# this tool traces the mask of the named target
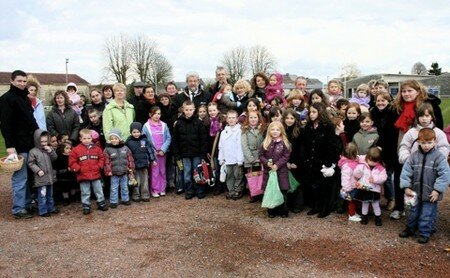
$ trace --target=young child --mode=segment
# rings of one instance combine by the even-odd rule
[[[79,94],[77,92],[77,86],[75,83],[71,82],[67,84],[66,88],[66,92],[69,98],[70,107],[79,115],[81,114],[81,110],[80,106],[81,98]]]
[[[256,111],[249,111],[248,116],[242,126],[242,131],[241,140],[242,148],[244,159],[244,169],[259,170],[261,167],[259,160],[259,148],[264,140],[263,134],[265,130],[265,123],[263,118],[260,112]],[[256,198],[250,197],[250,202],[256,201]]]
[[[281,122],[282,120],[282,116],[283,112],[281,108],[277,106],[270,108],[268,116],[269,122],[277,121]]]
[[[330,105],[335,109],[336,109],[336,103],[338,100],[343,98],[342,94],[343,86],[341,82],[337,80],[330,80],[327,85],[327,93],[328,91]]]
[[[356,186],[357,190],[355,199],[362,202],[362,209],[361,224],[366,225],[368,222],[368,217],[369,205],[372,204],[373,211],[375,215],[375,222],[376,226],[382,226],[380,203],[381,188],[387,177],[386,170],[382,164],[381,155],[381,151],[375,147],[371,147],[367,153],[363,162],[356,166],[353,175],[357,180]]]
[[[330,103],[327,96],[319,89],[315,89],[310,93],[309,106],[310,106],[314,103],[324,103],[324,104],[326,107],[330,107]]]
[[[166,195],[166,157],[171,141],[171,136],[167,124],[160,120],[161,115],[161,111],[159,107],[153,107],[150,112],[150,118],[144,125],[142,132],[147,138],[149,140],[155,151],[156,157],[155,163],[151,166],[151,195],[155,198]]]
[[[249,99],[248,95],[251,91],[251,86],[249,82],[243,79],[240,79],[234,84],[233,91],[229,96],[221,99],[222,103],[225,104],[225,105],[227,109],[231,109],[237,111],[238,115],[242,113],[244,109],[243,110],[244,105],[247,101]],[[221,111],[224,113],[225,115],[225,111]]]
[[[117,208],[118,204],[118,191],[120,187],[122,204],[127,206],[131,204],[129,198],[128,179],[128,175],[133,173],[135,167],[132,153],[128,147],[123,143],[121,130],[117,128],[112,128],[109,134],[109,138],[110,142],[107,146],[104,151],[105,166],[104,169],[105,175],[111,177],[110,200],[110,208]]]
[[[159,101],[158,105],[161,109],[161,121],[167,124],[170,134],[174,133],[173,132],[173,123],[174,121],[173,116],[176,114],[171,104],[171,98],[169,93],[164,92],[159,95]],[[166,168],[167,184],[169,189],[175,189],[175,164],[171,147],[169,147],[169,151],[166,154]]]
[[[239,115],[238,120],[239,123],[242,124],[246,121],[247,115],[249,112],[254,111],[252,112],[260,111],[261,103],[257,98],[251,97],[244,105],[244,111]]]
[[[134,161],[135,167],[134,177],[135,177],[137,181],[137,186],[133,187],[132,197],[133,202],[140,202],[141,200],[144,202],[149,202],[150,197],[149,186],[148,169],[151,162],[156,163],[155,152],[153,146],[145,134],[141,133],[142,128],[142,124],[138,122],[133,122],[130,126],[130,131],[131,135],[126,139],[125,145],[129,148],[132,153]]]
[[[262,145],[259,151],[259,159],[264,168],[263,186],[265,187],[267,184],[269,176],[269,171],[276,171],[277,173],[278,181],[280,189],[284,197],[284,203],[279,206],[272,209],[268,209],[268,215],[271,219],[278,215],[284,218],[288,217],[287,198],[286,194],[290,188],[287,163],[288,163],[291,151],[291,147],[283,126],[282,121],[275,121],[270,123],[267,130],[268,130]]]
[[[103,129],[103,127],[99,111],[95,109],[90,109],[87,111],[88,115],[89,121],[86,127],[88,129],[96,131],[99,135],[99,142],[102,149],[104,149],[106,145],[106,140],[104,136]]]
[[[192,101],[185,101],[182,106],[183,114],[177,121],[175,124],[173,133],[172,142],[173,149],[175,160],[181,160],[184,176],[184,185],[186,189],[185,199],[191,199],[196,195],[199,199],[203,199],[205,196],[205,187],[193,183],[193,171],[201,162],[201,158],[206,158],[207,150],[207,135],[206,130],[199,119],[194,116],[195,106]],[[184,189],[179,187],[177,193],[181,194]]]
[[[361,84],[357,87],[356,92],[357,93],[354,93],[352,97],[349,101],[351,103],[358,103],[362,111],[363,107],[366,111],[367,112],[369,108],[370,96],[370,90],[367,84]]]
[[[29,167],[34,174],[34,187],[37,188],[39,215],[42,217],[48,217],[52,214],[56,214],[60,212],[55,206],[53,195],[53,185],[56,181],[56,174],[52,166],[52,161],[56,160],[57,156],[55,150],[49,146],[49,136],[48,132],[41,129],[39,129],[34,132],[34,137],[35,147],[30,150],[27,163]]]
[[[361,155],[365,155],[371,147],[376,147],[379,136],[376,128],[373,127],[373,121],[369,112],[363,112],[358,118],[360,125],[360,130],[355,134],[353,138],[353,142],[357,145],[358,149],[358,153]]]
[[[388,92],[388,87],[389,87],[388,83],[381,79],[380,80],[376,80],[373,86],[376,93],[377,94],[384,92]]]
[[[227,173],[226,180],[226,184],[229,192],[227,198],[235,200],[241,198],[244,185],[243,172],[243,167],[244,159],[241,140],[241,125],[237,122],[238,114],[235,110],[228,110],[226,117],[227,125],[221,133],[219,143],[219,153],[218,158],[220,166],[226,164]]]
[[[349,143],[346,147],[344,151],[339,160],[338,165],[341,170],[341,197],[347,201],[348,209],[348,220],[350,221],[357,222],[361,221],[361,217],[356,213],[356,207],[354,198],[357,192],[356,185],[357,180],[354,176],[353,173],[356,167],[359,163],[358,153],[357,146],[353,143]]]
[[[412,206],[409,213],[405,230],[398,235],[404,238],[414,235],[417,229],[420,234],[418,242],[422,244],[427,243],[432,233],[435,232],[435,223],[437,216],[437,202],[442,200],[443,194],[448,186],[450,178],[450,170],[447,161],[447,157],[445,157],[435,148],[436,144],[436,135],[434,130],[430,128],[422,128],[418,134],[418,138],[419,146],[418,150],[412,153],[405,163],[400,176],[400,187],[405,189],[405,195],[412,197],[416,194],[417,203]]]
[[[49,145],[56,151],[58,149],[59,145],[58,141],[57,136],[56,134],[53,134],[49,136],[50,140]]]
[[[408,130],[404,136],[399,146],[398,154],[400,163],[404,164],[410,155],[414,152],[418,150],[418,144],[417,140],[419,131],[423,128],[430,128],[434,131],[436,136],[435,141],[435,148],[445,156],[443,157],[448,157],[450,149],[450,146],[447,140],[445,133],[440,129],[435,126],[435,117],[432,105],[428,103],[423,103],[418,109],[416,115],[416,126]]]
[[[346,118],[346,111],[347,107],[350,102],[346,99],[339,99],[336,103],[336,110],[337,108],[339,118],[341,118],[343,120],[347,119]]]
[[[212,102],[214,102],[218,104],[219,111],[223,112],[221,113],[226,113],[226,112],[228,109],[225,103],[228,98],[229,100],[233,92],[232,91],[233,88],[231,84],[226,84],[226,85],[214,95]]]
[[[72,145],[69,143],[62,143],[58,148],[56,152],[57,154],[57,159],[53,163],[54,170],[56,171],[57,182],[55,184],[55,189],[62,193],[63,201],[63,205],[65,206],[69,205],[73,195],[75,195],[77,186],[75,174],[69,170],[69,157],[72,150]]]
[[[331,120],[335,127],[335,135],[338,137],[342,144],[343,149],[345,149],[349,143],[349,141],[347,135],[345,131],[345,126],[342,119],[339,117],[332,117]]]
[[[305,126],[307,118],[308,111],[306,107],[306,104],[304,100],[304,96],[302,92],[298,90],[293,90],[289,95],[287,99],[287,107],[292,109],[296,112],[296,116],[298,117],[301,124]]]
[[[279,73],[275,73],[270,75],[269,79],[269,83],[266,87],[265,98],[265,102],[270,105],[272,101],[275,97],[279,97],[282,101],[283,104],[287,103],[284,97],[283,82],[283,76]]]
[[[79,131],[80,137],[80,144],[71,151],[69,157],[69,166],[70,170],[76,173],[77,180],[80,184],[81,194],[81,200],[83,208],[83,214],[86,215],[91,213],[90,203],[91,187],[92,187],[97,200],[98,209],[104,211],[108,210],[103,193],[101,178],[101,170],[104,165],[104,157],[101,148],[93,144],[92,143],[91,131],[88,129],[83,129]]]
[[[347,134],[349,141],[353,141],[353,138],[356,133],[360,130],[360,124],[358,120],[358,119],[361,114],[361,110],[359,104],[355,103],[350,103],[347,107],[347,109],[345,113],[346,117],[344,121],[345,131]]]
[[[207,106],[204,104],[203,104],[199,106],[197,110],[199,111],[197,113],[200,120],[205,126],[209,125],[209,119],[208,115]]]
[[[208,129],[208,155],[210,158],[210,160],[214,162],[214,167],[212,167],[216,177],[219,177],[220,173],[220,170],[218,158],[218,145],[220,133],[223,128],[223,119],[221,114],[218,108],[218,104],[214,102],[209,102],[208,107],[209,122],[210,122]],[[225,191],[225,185],[216,178],[213,193],[215,196]],[[213,166],[213,163],[210,164]]]

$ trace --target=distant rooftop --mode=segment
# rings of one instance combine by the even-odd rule
[[[28,75],[32,75],[39,81],[41,85],[66,85],[66,73],[27,73]],[[89,85],[90,83],[76,74],[68,74],[68,82],[73,82],[78,85]],[[0,72],[0,85],[10,84],[11,72]]]

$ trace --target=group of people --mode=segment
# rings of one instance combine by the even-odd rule
[[[210,190],[214,195],[224,194],[227,199],[236,200],[246,195],[247,176],[262,172],[262,193],[272,173],[276,173],[277,183],[284,200],[282,204],[267,210],[268,217],[288,217],[289,212],[298,213],[309,206],[308,214],[324,218],[334,211],[348,213],[348,220],[368,224],[371,205],[377,227],[382,225],[380,199],[385,196],[391,219],[400,219],[409,207],[407,227],[399,236],[408,237],[419,231],[419,243],[426,243],[436,230],[437,204],[450,182],[450,171],[447,161],[450,148],[443,126],[443,121],[438,98],[427,93],[426,88],[416,80],[403,81],[398,94],[394,100],[388,91],[388,84],[379,79],[359,86],[350,99],[343,98],[343,86],[339,80],[328,81],[326,93],[318,89],[307,92],[307,78],[300,77],[295,80],[295,89],[288,93],[284,92],[282,75],[258,73],[249,81],[242,79],[230,84],[226,70],[219,66],[216,71],[217,82],[205,90],[196,72],[187,73],[186,86],[180,93],[175,83],[169,82],[165,87],[165,92],[157,93],[153,87],[140,82],[133,83],[133,94],[127,98],[127,87],[120,83],[89,92],[90,105],[78,92],[76,84],[70,82],[64,91],[54,92],[52,111],[45,115],[41,101],[37,97],[39,82],[22,71],[12,72],[10,90],[0,98],[0,124],[9,157],[20,153],[25,159],[24,166],[12,175],[13,203],[12,213],[17,218],[31,218],[31,201],[30,186],[35,187],[34,197],[37,201],[39,216],[48,216],[59,212],[54,201],[53,190],[61,192],[63,204],[68,204],[80,190],[83,214],[91,214],[90,193],[93,188],[99,210],[104,210],[164,196],[170,188],[187,199],[204,198]],[[250,194],[250,202],[258,202],[261,196]]]

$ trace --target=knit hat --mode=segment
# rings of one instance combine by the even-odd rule
[[[69,87],[71,87],[75,88],[76,93],[78,90],[77,85],[75,83],[71,82],[67,84],[65,92],[66,91],[67,92]]]
[[[142,130],[142,124],[139,122],[133,122],[132,124],[131,122],[130,129],[130,133],[134,130],[136,129],[140,131]]]
[[[111,136],[115,136],[119,138],[119,141],[123,141],[122,138],[122,133],[120,129],[116,128],[112,128],[109,134],[109,139]]]
[[[92,142],[95,143],[99,141],[100,137],[99,138],[99,133],[97,131],[93,130],[91,130],[91,132]]]

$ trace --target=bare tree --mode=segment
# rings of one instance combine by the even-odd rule
[[[129,40],[127,36],[123,34],[112,37],[106,40],[105,47],[105,54],[107,62],[106,68],[105,68],[108,73],[113,74],[115,78],[118,82],[126,84],[128,78],[128,74],[131,66],[132,60],[130,44]]]
[[[247,59],[248,56],[247,49],[243,47],[237,47],[225,53],[222,59],[222,63],[227,70],[229,74],[230,82],[234,83],[245,76],[248,70]]]
[[[356,63],[350,63],[343,65],[340,70],[340,77],[345,78],[348,80],[354,79],[360,76],[361,76],[361,72],[358,67]]]
[[[411,74],[422,75],[427,75],[428,73],[428,71],[424,64],[420,62],[416,62],[413,66],[411,70]]]
[[[156,91],[158,87],[163,86],[169,81],[172,80],[173,74],[173,68],[172,66],[166,57],[161,53],[157,52],[155,55],[151,65],[151,70],[148,75],[146,80],[155,86]]]
[[[148,37],[144,35],[137,35],[133,40],[131,44],[131,53],[133,64],[133,72],[138,76],[141,81],[147,82],[152,70],[152,64],[157,54],[157,44],[152,40]]]
[[[252,76],[259,72],[263,72],[267,74],[272,70],[274,70],[276,65],[276,60],[266,47],[262,45],[255,45],[249,49],[248,57],[248,61],[251,70]]]

